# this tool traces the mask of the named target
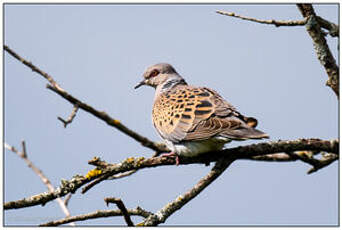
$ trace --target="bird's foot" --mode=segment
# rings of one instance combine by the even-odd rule
[[[177,167],[179,164],[179,157],[176,153],[172,151],[173,152],[161,154],[160,156],[163,157],[171,157],[175,156],[176,163]]]

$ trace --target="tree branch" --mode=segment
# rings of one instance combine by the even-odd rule
[[[275,25],[276,27],[283,26],[302,26],[306,24],[307,20],[308,19],[300,20],[296,20],[298,21],[293,20],[285,21],[280,21],[272,19],[273,20],[262,20],[244,16],[238,15],[232,12],[227,12],[219,10],[217,10],[216,13],[227,16],[229,16],[237,18],[244,20],[250,21],[263,24]]]
[[[194,198],[209,185],[225,171],[228,167],[234,160],[223,159],[218,161],[217,161],[215,165],[209,173],[204,177],[191,189],[182,195],[178,197],[172,202],[166,205],[160,210],[155,214],[151,215],[144,221],[143,226],[156,226],[160,224],[165,222],[168,217],[181,208],[187,203]]]
[[[322,22],[321,18],[318,19],[314,10],[311,4],[297,4],[297,6],[304,18],[308,18],[308,21],[306,25],[306,29],[313,41],[315,51],[318,59],[325,69],[328,76],[328,80],[325,85],[329,86],[333,90],[339,99],[339,69],[326,41],[324,34],[321,29],[321,25],[320,25],[319,21]]]
[[[22,62],[22,63],[30,68],[42,76],[50,82],[46,87],[61,96],[72,104],[77,106],[87,112],[102,120],[111,126],[116,128],[127,135],[131,137],[135,140],[140,143],[144,146],[158,152],[167,152],[169,151],[164,144],[160,143],[156,143],[141,135],[135,132],[124,125],[118,120],[114,119],[104,112],[99,111],[85,103],[76,98],[60,87],[52,77],[46,73],[41,70],[30,62],[27,61],[12,50],[8,46],[4,45],[4,49],[15,58]]]
[[[23,151],[21,152],[14,148],[16,147],[11,146],[6,143],[4,143],[4,147],[11,151],[17,155],[24,160],[28,167],[32,169],[39,177],[46,186],[51,194],[52,193],[55,191],[53,186],[49,180],[43,173],[40,169],[35,166],[28,158],[27,154],[25,141],[22,141],[22,147]],[[67,217],[70,217],[70,213],[67,207],[67,203],[63,201],[62,200],[61,198],[57,198],[56,200],[59,205],[61,209]],[[74,226],[75,226],[74,222],[69,225]]]
[[[64,118],[58,117],[58,121],[59,120],[64,124],[64,128],[66,128],[68,124],[72,122],[75,117],[77,112],[79,108],[77,104],[75,104],[71,114],[70,115],[67,120],[62,119]]]
[[[146,159],[142,157],[138,158],[131,157],[118,164],[109,164],[102,161],[97,158],[95,158],[88,163],[94,165],[101,169],[101,173],[89,179],[83,176],[77,175],[68,181],[62,181],[62,185],[52,193],[43,193],[27,198],[20,200],[8,202],[4,204],[4,210],[11,209],[21,208],[43,204],[52,200],[58,197],[64,196],[69,193],[74,193],[79,188],[86,184],[99,178],[102,179],[98,183],[114,175],[130,171],[160,166],[175,165],[175,159],[167,157],[154,157]],[[217,161],[223,157],[230,160],[233,159],[251,159],[254,157],[275,153],[299,151],[305,150],[322,151],[336,154],[337,158],[339,155],[339,140],[301,139],[288,141],[278,141],[261,143],[227,149],[217,152],[211,152],[195,157],[188,158],[184,157],[180,157],[180,164],[184,165],[197,163],[202,164]]]
[[[134,226],[134,225],[130,217],[130,215],[127,210],[124,204],[121,199],[117,198],[109,197],[107,198],[106,199],[105,197],[104,202],[105,200],[107,207],[109,203],[115,203],[122,213],[126,222],[128,226]]]
[[[302,20],[286,20],[288,21],[280,20],[282,21],[272,19],[270,20],[265,20],[257,19],[249,17],[238,15],[233,12],[226,12],[221,10],[217,10],[216,13],[227,16],[229,16],[237,18],[244,20],[250,21],[263,24],[274,25],[277,27],[282,26],[303,26],[307,23],[308,19],[309,18],[305,18]],[[325,19],[318,16],[317,15],[317,20],[321,27],[329,31],[329,34],[333,37],[338,37],[339,35],[339,26]]]
[[[276,27],[283,26],[301,26],[305,25],[308,32],[312,39],[314,43],[314,48],[316,52],[318,58],[320,62],[324,67],[329,78],[325,85],[330,86],[339,99],[339,69],[333,56],[326,42],[325,35],[321,29],[321,27],[327,29],[331,36],[339,36],[339,26],[324,19],[316,15],[313,8],[311,4],[297,4],[298,7],[304,18],[303,20],[278,21],[274,20],[262,20],[243,16],[228,12],[218,10],[216,13],[237,18],[254,22],[265,24],[275,25]]]
[[[54,192],[46,192],[35,195],[30,197],[15,201],[11,201],[6,203],[4,203],[4,209],[15,209],[29,207],[33,206],[40,205],[44,206],[46,203],[51,201],[55,199],[66,195],[70,193],[74,193],[78,188],[85,184],[89,181],[88,179],[82,176],[78,175],[77,175],[72,178],[70,181],[62,180],[62,185],[57,188]]]
[[[316,18],[321,27],[329,31],[329,34],[333,37],[339,37],[339,26],[325,19],[318,16],[316,16]]]
[[[122,216],[123,216],[123,214],[121,210],[98,210],[98,211],[87,214],[86,214],[65,218],[55,221],[48,222],[40,225],[41,226],[57,226],[68,223],[72,222],[88,220],[89,219],[93,219],[105,217]],[[146,218],[153,213],[146,211],[139,207],[135,208],[137,209],[128,209],[127,212],[131,215],[137,216],[141,216],[145,218]]]
[[[322,159],[316,159],[311,156],[310,155],[310,154],[299,152],[300,153],[290,152],[286,154],[295,159],[298,159],[313,166],[307,173],[310,174],[319,170],[325,167],[333,162],[338,159],[338,156],[335,154],[329,153],[321,154],[323,155]]]

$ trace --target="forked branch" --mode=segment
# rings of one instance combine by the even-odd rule
[[[314,10],[311,4],[297,4],[298,7],[304,18],[303,20],[297,20],[281,21],[270,19],[272,20],[264,20],[238,15],[232,12],[226,12],[221,10],[215,11],[219,14],[232,17],[263,24],[275,25],[276,27],[283,26],[305,26],[314,43],[314,48],[318,58],[321,64],[325,69],[328,76],[328,80],[325,84],[332,89],[339,99],[339,68],[336,63],[336,61],[331,52],[327,44],[325,37],[326,34],[320,29],[323,28],[328,30],[330,35],[334,37],[339,37],[339,26],[323,18],[316,15]]]
[[[175,212],[183,207],[187,203],[194,198],[209,185],[223,173],[229,166],[234,160],[230,159],[222,159],[217,161],[215,165],[208,174],[201,179],[194,187],[182,195],[178,196],[175,200],[167,204],[155,214],[149,216],[144,222],[138,225],[149,226],[156,226],[160,224],[165,222],[167,218]]]
[[[317,18],[315,11],[311,4],[297,4],[299,10],[304,18],[308,18],[308,21],[306,25],[306,29],[313,41],[314,49],[319,60],[321,64],[325,69],[328,76],[328,80],[325,85],[329,86],[333,90],[339,99],[339,68],[336,63],[336,61],[331,52],[328,45],[326,40],[324,34],[321,29],[321,25],[319,22],[320,18]]]

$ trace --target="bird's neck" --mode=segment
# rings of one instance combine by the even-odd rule
[[[155,95],[156,96],[160,94],[170,90],[176,87],[183,85],[187,85],[187,84],[184,79],[180,76],[179,75],[175,75],[175,77],[168,78],[165,82],[157,86],[156,90]]]
[[[176,77],[172,78],[170,78],[163,83],[158,86],[157,89],[158,91],[158,87],[161,93],[169,90],[175,87],[175,86],[182,85],[187,85],[187,84],[183,78],[178,75]]]

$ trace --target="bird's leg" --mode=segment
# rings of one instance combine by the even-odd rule
[[[159,156],[164,157],[166,157],[175,156],[176,160],[176,164],[178,167],[179,163],[179,156],[173,151],[169,153],[164,153]]]

